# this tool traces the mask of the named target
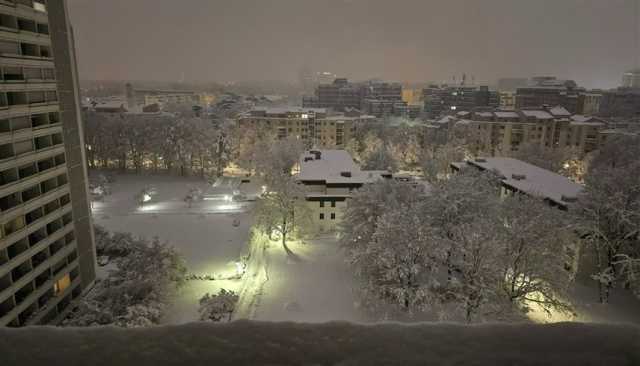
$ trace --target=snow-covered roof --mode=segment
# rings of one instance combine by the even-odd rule
[[[571,116],[571,114],[568,110],[561,106],[558,106],[551,108],[548,110],[553,116],[562,117],[566,117]]]
[[[449,116],[445,116],[440,119],[436,121],[435,122],[435,123],[442,124],[446,124],[452,121],[455,121],[456,119],[455,117]]]
[[[522,113],[527,117],[534,117],[537,119],[553,119],[553,116],[547,112],[542,110],[522,110]]]
[[[519,116],[516,112],[512,111],[496,111],[494,113],[497,118],[518,118]]]
[[[632,364],[639,356],[638,343],[639,328],[631,324],[609,324],[566,322],[549,325],[519,323],[515,324],[495,323],[470,325],[435,322],[358,324],[342,321],[324,323],[260,321],[241,320],[230,322],[197,322],[167,326],[153,326],[128,329],[110,326],[94,327],[27,327],[18,329],[6,327],[0,327],[0,347],[5,365],[35,365],[56,359],[54,364],[139,366],[146,365],[162,366],[171,365],[319,365],[323,364],[340,365],[396,366],[401,365],[449,365],[454,364],[503,366],[508,365],[615,365]],[[302,299],[303,307],[311,303],[314,299]],[[325,312],[331,316],[332,307]],[[315,280],[308,280],[312,287]]]
[[[298,177],[298,181],[319,181],[328,184],[361,184],[374,182],[380,179],[385,175],[390,175],[389,171],[362,171],[346,150],[311,150],[301,155],[300,162],[300,170]]]
[[[298,113],[307,113],[311,112],[316,113],[326,113],[326,108],[314,108],[292,107],[256,107],[252,109],[252,112],[263,111],[267,114],[275,114]]]
[[[583,189],[581,185],[577,184],[562,176],[553,172],[513,158],[496,157],[492,158],[487,157],[468,161],[467,163],[481,168],[488,171],[495,171],[502,175],[504,184],[524,193],[543,197],[566,207],[569,203],[566,199],[576,198]]]
[[[371,115],[350,116],[338,115],[332,115],[334,116],[329,116],[322,119],[329,121],[337,121],[335,122],[344,121],[356,121],[370,119],[376,119],[376,117]]]

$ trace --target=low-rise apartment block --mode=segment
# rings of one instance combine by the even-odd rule
[[[301,108],[297,107],[275,108],[261,108],[257,107],[238,117],[237,124],[241,131],[249,129],[268,130],[275,134],[281,139],[290,138],[302,139],[310,147],[344,147],[353,136],[359,124],[375,121],[373,116],[346,113],[338,114],[332,114],[325,108]]]
[[[520,193],[542,198],[551,205],[565,210],[573,203],[577,201],[579,195],[582,191],[583,187],[556,173],[513,158],[495,157],[480,157],[464,162],[456,162],[451,165],[452,171],[459,171],[466,168],[473,168],[483,171],[494,172],[501,181],[502,196],[516,193]]]
[[[328,232],[335,231],[342,219],[342,214],[348,200],[354,191],[366,184],[375,182],[381,179],[392,179],[392,174],[387,171],[364,171],[354,162],[349,153],[343,150],[312,150],[300,156],[300,171],[296,179],[305,187],[307,205],[311,215],[312,226],[319,232]]]
[[[572,148],[582,155],[597,149],[603,141],[599,133],[607,128],[607,122],[599,118],[580,115],[573,115],[563,108],[558,106],[552,108],[512,110],[500,110],[476,112],[461,111],[454,116],[431,122],[426,134],[452,137],[455,134],[462,136],[477,150],[492,154],[500,152],[516,151],[521,144],[528,143],[538,144],[546,148]]]

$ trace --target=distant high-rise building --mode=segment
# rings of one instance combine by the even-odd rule
[[[415,113],[415,108],[408,108],[406,103],[402,98],[402,85],[398,83],[392,83],[375,80],[364,82],[354,83],[350,82],[345,78],[338,78],[329,84],[321,84],[316,87],[315,97],[304,97],[302,103],[304,108],[330,108],[336,111],[344,111],[348,109],[357,109],[363,112],[377,117],[390,116],[398,116],[402,115],[415,116],[420,112]]]
[[[598,114],[605,117],[637,118],[640,117],[640,88],[619,88],[603,92],[599,105],[599,109]]]
[[[634,69],[628,71],[623,74],[622,83],[622,87],[629,88],[640,88],[640,69]]]
[[[498,92],[490,90],[487,86],[459,85],[431,85],[423,90],[424,102],[424,110],[428,118],[435,118],[442,115],[453,114],[460,110],[470,111],[477,108],[496,107],[499,105]]]
[[[555,106],[559,105],[565,108],[572,113],[578,113],[578,102],[579,94],[584,91],[584,88],[578,88],[577,84],[572,80],[563,80],[548,76],[536,77],[532,78],[529,85],[517,88],[516,97],[516,108],[520,109],[527,108],[540,108],[544,106]]]
[[[0,4],[0,65],[2,72],[0,99],[0,239],[0,326],[20,326],[60,322],[71,309],[75,300],[91,287],[95,279],[95,249],[88,197],[87,176],[82,123],[80,119],[79,88],[72,31],[65,1],[24,0],[16,1],[2,0]]]

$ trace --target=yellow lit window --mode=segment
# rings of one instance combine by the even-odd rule
[[[70,286],[71,282],[71,280],[69,274],[66,274],[66,275],[54,283],[54,294],[57,295],[61,293]]]

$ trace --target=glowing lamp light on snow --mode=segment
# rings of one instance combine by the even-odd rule
[[[149,202],[151,200],[151,196],[148,194],[144,194],[143,197],[143,202]]]

